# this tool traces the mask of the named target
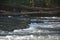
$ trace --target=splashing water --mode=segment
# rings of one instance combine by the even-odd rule
[[[49,29],[60,28],[60,22],[56,22],[52,23],[53,22],[47,22],[51,19],[57,20],[55,19],[60,20],[60,17],[42,17],[40,18],[45,18],[50,19],[48,21],[44,21],[44,23],[32,23],[28,24],[29,26],[29,28],[23,29],[14,30],[13,32],[8,32],[8,34],[15,34],[10,36],[10,35],[5,36],[4,38],[7,40],[9,39],[10,40],[60,40],[60,34],[56,34],[60,32],[60,31],[52,30],[48,30],[49,27]],[[4,33],[6,32],[3,32],[0,34]],[[17,35],[16,36],[16,34],[17,34]],[[52,34],[52,35],[51,36],[51,34]]]

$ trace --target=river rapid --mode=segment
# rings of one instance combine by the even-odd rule
[[[60,40],[60,17],[40,17],[41,21],[43,21],[43,23],[38,23],[34,22],[27,25],[29,25],[28,28],[24,29],[16,29],[11,32],[5,31],[0,30],[0,35],[4,35],[6,36],[1,36],[0,39],[2,40],[6,40],[4,39],[9,40]]]

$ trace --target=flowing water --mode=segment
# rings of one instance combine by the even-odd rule
[[[0,30],[2,32],[0,33],[1,35],[6,35],[6,36],[0,36],[0,40],[60,40],[60,17],[39,17],[39,18],[37,16],[38,20],[34,19],[34,17],[29,20],[34,21],[34,22],[30,23],[30,24],[28,24],[29,26],[28,28],[25,29],[16,29],[11,32],[4,31]],[[35,21],[40,21],[40,22],[37,23],[37,22],[35,22]],[[43,21],[41,22],[41,21]],[[43,23],[42,23],[43,22]]]

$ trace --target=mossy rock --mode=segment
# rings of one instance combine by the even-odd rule
[[[28,28],[28,25],[26,24],[22,24],[18,25],[0,25],[0,30],[8,31],[12,31],[16,29],[23,29]]]
[[[13,31],[15,29],[23,29],[28,27],[28,23],[24,21],[20,20],[19,20],[16,18],[15,17],[11,18],[6,17],[2,17],[1,19],[0,17],[0,30],[9,31]],[[22,22],[23,22],[23,23],[22,24]]]

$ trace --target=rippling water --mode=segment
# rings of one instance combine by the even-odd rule
[[[1,29],[1,32],[0,34],[3,35],[4,34],[8,36],[1,37],[6,39],[9,40],[7,39],[12,40],[60,40],[60,17],[40,17],[40,21],[43,21],[45,23],[34,23],[36,22],[28,24],[29,26],[29,28],[23,29],[17,29],[11,32],[2,31]],[[33,20],[34,20],[34,19],[33,18]]]

